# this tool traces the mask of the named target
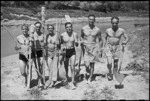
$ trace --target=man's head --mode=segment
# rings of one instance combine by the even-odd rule
[[[94,25],[95,21],[95,15],[89,15],[88,17],[89,25]]]
[[[111,20],[112,28],[116,29],[117,27],[118,29],[119,18],[117,17],[112,17]]]
[[[26,24],[23,24],[21,27],[21,29],[23,33],[24,34],[28,34],[29,28],[30,27]]]
[[[65,25],[66,31],[69,33],[71,33],[73,29],[72,28],[72,23],[70,22],[66,22]]]
[[[50,24],[48,24],[47,27],[47,29],[49,33],[53,33],[54,31],[54,25]]]
[[[42,26],[41,22],[37,22],[34,24],[37,32],[39,32]]]

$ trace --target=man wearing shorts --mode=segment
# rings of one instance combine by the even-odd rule
[[[19,63],[21,75],[25,77],[25,81],[24,83],[26,88],[27,84],[27,76],[29,72],[29,62],[33,63],[32,62],[34,61],[30,60],[32,61],[29,61],[29,56],[30,54],[32,59],[33,58],[33,54],[29,53],[29,50],[32,44],[30,42],[31,40],[29,39],[31,39],[28,32],[29,30],[29,28],[27,24],[23,24],[21,27],[22,33],[24,33],[18,36],[17,37],[17,42],[18,42],[16,47],[14,48],[17,50],[19,50]],[[32,66],[30,69],[31,69],[30,71],[32,70]],[[30,87],[27,87],[28,90]],[[31,75],[32,77],[32,73],[31,71]]]
[[[126,33],[125,34],[125,30],[119,27],[118,28],[119,18],[117,17],[112,17],[111,20],[112,28],[108,28],[106,31],[105,44],[104,44],[106,56],[107,58],[107,63],[108,61],[107,65],[109,72],[107,76],[108,78],[108,80],[112,80],[113,79],[112,66],[115,68],[116,66],[118,71],[120,70],[122,60],[123,54],[122,50],[128,41],[128,37]],[[121,39],[122,35],[125,39],[125,41],[122,41],[122,44],[121,41]]]
[[[37,70],[37,64],[39,68],[38,72],[39,71],[41,75],[43,75],[43,71],[42,67],[43,63],[43,55],[44,41],[44,35],[41,31],[42,24],[40,23],[42,22],[37,22],[34,24],[35,28],[35,29],[32,33],[31,31],[32,35],[31,33],[32,37],[33,43],[33,50],[32,50],[34,58],[35,67]],[[38,73],[37,71],[38,77],[38,84],[39,88],[41,86],[43,86],[43,79],[42,78]],[[37,63],[36,61],[37,58]]]
[[[86,73],[89,73],[90,74],[88,79],[87,82],[88,83],[90,83],[92,80],[92,78],[94,70],[94,65],[96,61],[95,60],[96,57],[94,57],[98,55],[100,51],[100,47],[102,46],[102,40],[101,33],[100,29],[96,26],[95,26],[94,22],[95,24],[95,15],[89,15],[88,18],[89,24],[85,26],[81,29],[81,36],[83,43],[83,48],[84,46],[83,50],[84,60],[86,69]]]
[[[71,84],[72,89],[75,89],[75,84],[74,86],[75,80],[75,64],[76,58],[75,43],[77,46],[78,37],[77,33],[73,31],[72,24],[73,23],[67,22],[66,21],[65,26],[66,32],[62,33],[61,36],[61,44],[62,42],[61,47],[61,48],[64,52],[65,50],[66,55],[65,53],[65,58],[64,62],[66,71],[66,76],[68,79],[68,70],[69,60],[70,62],[71,75],[72,79]]]

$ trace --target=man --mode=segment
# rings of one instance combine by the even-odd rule
[[[106,31],[106,35],[105,40],[106,40],[104,46],[105,47],[106,47],[105,51],[108,63],[107,65],[109,72],[107,76],[108,78],[108,80],[112,80],[113,78],[112,69],[112,65],[113,67],[112,63],[114,64],[114,68],[117,67],[118,67],[117,70],[119,71],[121,66],[121,62],[123,54],[122,55],[122,50],[124,47],[124,45],[126,45],[128,41],[128,37],[127,34],[126,34],[124,29],[118,27],[119,22],[119,18],[117,17],[112,17],[111,20],[112,28],[108,28]],[[122,35],[126,40],[121,43],[121,39]],[[122,44],[122,48],[121,46]]]
[[[19,63],[21,75],[25,77],[25,81],[24,83],[26,88],[27,84],[27,75],[29,72],[29,62],[33,63],[32,62],[32,61],[33,60],[29,61],[29,55],[31,55],[31,53],[29,53],[29,48],[30,48],[32,44],[29,42],[31,41],[30,38],[29,33],[28,35],[29,28],[27,24],[23,24],[21,27],[22,33],[22,35],[17,36],[17,42],[18,42],[16,47],[14,48],[17,50],[19,50]],[[33,53],[32,56],[31,58],[33,58]],[[28,90],[30,87],[27,87]],[[32,71],[32,66],[31,69]],[[32,76],[32,73],[31,74]]]
[[[46,54],[47,58],[47,62],[49,70],[49,80],[50,84],[49,87],[55,86],[54,85],[57,80],[57,68],[56,70],[57,66],[53,67],[52,63],[55,61],[53,61],[54,57],[55,56],[57,51],[55,51],[59,48],[57,47],[59,43],[58,42],[58,36],[57,38],[58,35],[54,33],[54,26],[49,24],[47,26],[48,33],[49,32],[46,36],[46,52],[47,56]]]
[[[35,68],[39,71],[42,76],[43,74],[42,68],[43,62],[43,54],[44,40],[44,35],[41,31],[42,24],[40,23],[42,22],[37,22],[34,24],[35,28],[35,29],[32,33],[31,31],[32,38],[34,42],[32,43],[34,43],[33,46],[33,51],[32,49],[34,57]],[[38,77],[38,85],[39,87],[43,86],[42,82],[43,80],[41,76],[40,76],[38,72],[37,71]]]
[[[88,18],[89,24],[85,26],[81,29],[81,36],[83,43],[83,45],[84,49],[83,47],[84,60],[87,74],[88,73],[90,73],[89,80],[88,78],[87,83],[90,83],[92,80],[93,72],[94,72],[95,56],[97,56],[98,55],[100,51],[100,47],[102,47],[102,40],[101,33],[100,29],[96,26],[95,26],[94,22],[95,24],[95,15],[89,15]]]
[[[75,89],[75,84],[74,86],[75,80],[75,67],[76,55],[75,48],[75,44],[78,45],[77,43],[78,39],[78,37],[77,33],[73,31],[73,28],[72,23],[68,22],[66,22],[65,25],[66,32],[62,33],[61,36],[61,44],[62,42],[61,49],[66,53],[64,62],[66,71],[66,76],[68,80],[68,65],[70,60],[71,77],[72,77],[71,85],[72,89]]]

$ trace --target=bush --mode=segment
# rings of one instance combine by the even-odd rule
[[[72,7],[78,7],[80,5],[79,1],[72,1]]]

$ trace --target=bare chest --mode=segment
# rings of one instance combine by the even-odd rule
[[[75,41],[75,38],[73,34],[70,36],[68,34],[64,34],[63,37],[64,42],[71,42]]]
[[[38,35],[36,32],[34,35],[34,40],[43,41],[44,36],[42,35],[44,34]]]
[[[94,30],[90,29],[84,29],[84,31],[83,31],[85,36],[96,36],[98,32],[98,30],[92,29]]]
[[[52,36],[49,35],[47,39],[47,43],[53,43],[51,44],[56,43],[57,37],[56,35]]]
[[[115,32],[112,30],[111,30],[107,32],[109,37],[113,38],[117,38],[122,37],[120,36],[124,33],[120,30],[118,30]]]

